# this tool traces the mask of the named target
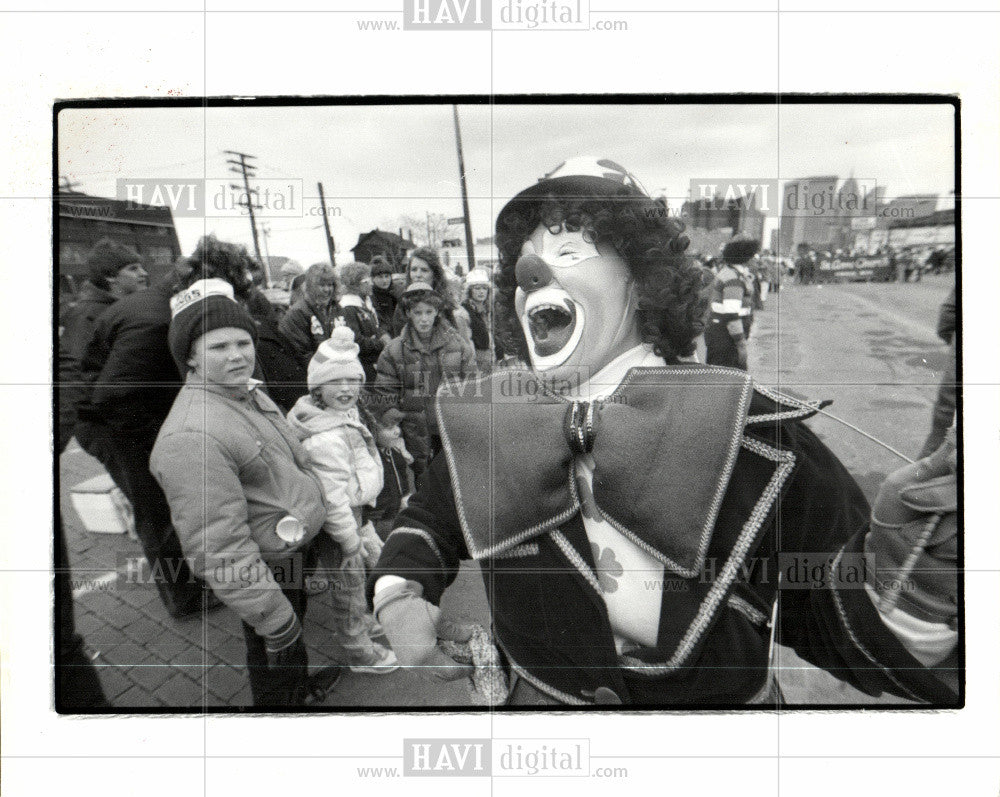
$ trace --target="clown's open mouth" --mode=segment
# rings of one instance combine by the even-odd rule
[[[583,306],[574,301],[566,291],[554,284],[528,294],[523,300],[524,304],[519,306],[521,324],[529,343],[532,365],[540,371],[561,365],[568,359],[580,342],[586,320]]]
[[[536,353],[541,356],[549,356],[558,352],[566,345],[573,333],[577,320],[576,308],[571,300],[565,299],[563,304],[551,303],[540,304],[527,312],[528,324]]]

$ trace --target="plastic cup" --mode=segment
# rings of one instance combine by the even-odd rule
[[[299,542],[305,535],[305,530],[302,523],[294,516],[288,515],[281,519],[276,526],[276,535],[285,542],[292,544]]]

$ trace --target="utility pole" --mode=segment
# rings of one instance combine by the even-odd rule
[[[433,248],[434,242],[431,233],[431,227],[430,216],[429,212],[425,211],[426,219],[427,234],[428,246]]]
[[[227,154],[237,157],[240,161],[226,160],[231,165],[230,172],[242,175],[246,201],[239,203],[248,209],[254,247],[258,261],[262,266],[266,285],[270,286],[270,276],[267,262],[262,258],[254,212],[253,194],[249,185],[249,176],[253,176],[253,171],[256,167],[252,164],[247,163],[247,159],[254,160],[255,156],[233,151],[223,151]],[[239,190],[236,185],[230,187]]]
[[[261,232],[263,238],[266,262],[269,268],[270,255],[269,252],[269,239],[270,229],[268,223],[261,223]]]
[[[60,176],[59,181],[59,193],[66,193],[73,192],[80,183],[71,180],[66,176]]]
[[[475,268],[474,245],[472,235],[467,193],[464,162],[457,105],[453,105],[453,112],[461,187],[464,223],[469,272]]]
[[[331,231],[328,219],[327,211],[323,186],[322,182],[317,183],[320,198],[323,221],[331,265],[336,268],[335,243]]]

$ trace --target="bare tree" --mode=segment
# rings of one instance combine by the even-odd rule
[[[417,244],[439,248],[443,245],[444,241],[450,238],[462,238],[461,228],[448,224],[448,218],[445,214],[433,213],[427,213],[422,217],[410,214],[399,215],[395,228],[403,228],[405,237],[407,229]]]

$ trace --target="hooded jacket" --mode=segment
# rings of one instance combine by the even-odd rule
[[[287,416],[288,423],[301,440],[303,447],[309,456],[312,471],[322,484],[327,504],[324,531],[347,549],[351,548],[358,534],[359,524],[354,509],[365,505],[374,506],[383,486],[383,467],[374,436],[360,419],[357,408],[346,411],[318,408],[310,395],[300,398]]]
[[[463,379],[478,375],[475,356],[471,345],[465,342],[456,330],[439,316],[429,341],[421,341],[408,322],[401,335],[390,342],[379,357],[376,367],[375,393],[378,399],[380,413],[393,406],[410,415],[421,415],[432,434],[437,432],[437,422],[433,407],[434,397],[443,379]]]

